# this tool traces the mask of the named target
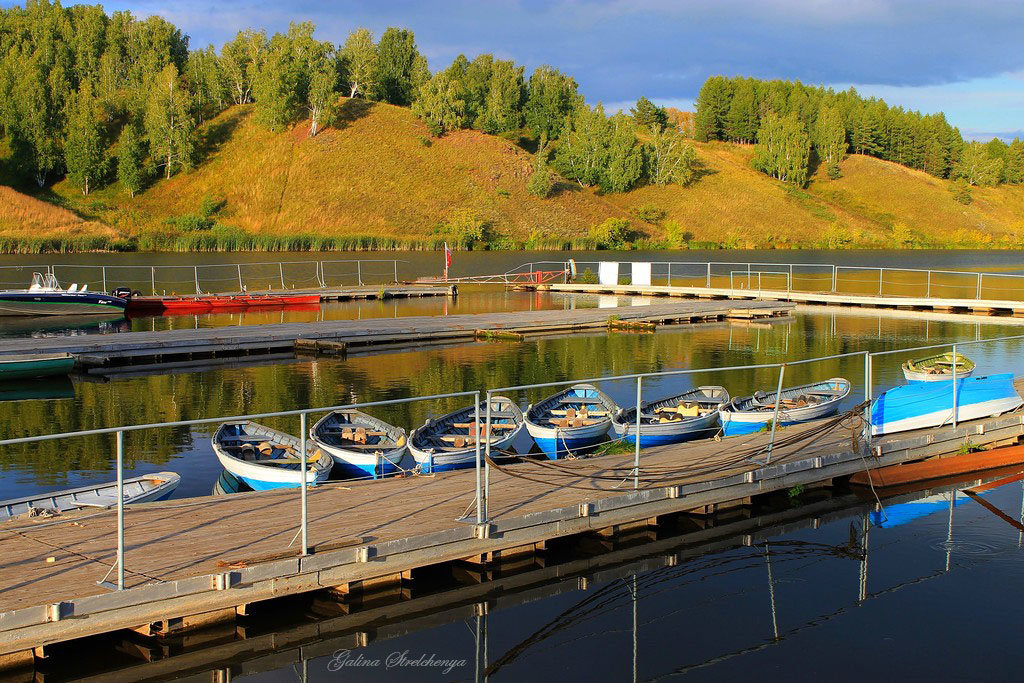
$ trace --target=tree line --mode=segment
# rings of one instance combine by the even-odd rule
[[[812,162],[823,164],[832,179],[840,175],[839,163],[850,152],[877,157],[971,186],[1024,182],[1024,141],[1017,139],[1008,144],[996,138],[986,144],[964,140],[959,130],[947,122],[942,113],[924,114],[898,106],[889,106],[883,99],[862,97],[854,88],[838,92],[827,88],[804,85],[798,81],[764,80],[715,76],[706,80],[698,94],[694,126],[694,137],[700,141],[718,140],[756,144],[753,165],[771,176],[800,185],[806,183]]]

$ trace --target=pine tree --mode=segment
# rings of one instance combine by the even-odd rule
[[[731,103],[731,93],[727,82],[722,76],[715,76],[706,80],[699,92],[696,104],[695,127],[695,137],[698,141],[719,140],[724,139],[725,124]]]
[[[64,156],[69,180],[81,189],[83,195],[89,195],[91,181],[95,187],[104,171],[106,162],[103,140],[103,130],[99,119],[98,104],[94,96],[92,82],[85,79],[72,100],[68,125],[68,135],[65,145]]]
[[[1004,174],[1007,183],[1016,184],[1024,183],[1024,142],[1019,138],[1015,138],[1009,146],[1007,151]]]
[[[146,173],[144,165],[145,151],[144,133],[136,122],[130,121],[123,128],[118,141],[117,158],[117,170],[118,180],[133,198],[142,187],[146,179]]]
[[[725,137],[736,142],[747,143],[754,141],[758,126],[758,121],[755,90],[753,83],[750,79],[740,79],[735,89],[725,121]]]
[[[872,103],[864,103],[854,115],[853,127],[851,133],[851,142],[856,153],[876,156],[882,151],[881,140],[881,122],[878,110]]]
[[[648,130],[653,127],[660,131],[667,125],[668,119],[667,113],[665,109],[657,106],[646,97],[641,96],[634,107],[629,111],[632,117],[637,126],[644,130]]]
[[[826,165],[828,176],[833,179],[840,177],[840,163],[844,157],[848,148],[845,129],[838,110],[834,105],[823,103],[820,108],[814,128],[814,146],[819,159]]]
[[[164,167],[166,177],[170,178],[178,169],[187,170],[192,167],[195,149],[195,124],[190,114],[191,103],[188,91],[180,85],[177,69],[172,63],[165,67],[154,81],[146,108],[144,120],[150,151],[158,166]]]

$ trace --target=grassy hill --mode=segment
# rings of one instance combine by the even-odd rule
[[[749,168],[752,147],[725,143],[697,144],[704,170],[692,186],[642,187],[627,193],[604,195],[563,180],[549,199],[538,199],[525,191],[533,156],[508,140],[464,129],[434,140],[408,109],[354,100],[344,102],[340,122],[311,139],[303,123],[284,133],[271,133],[254,124],[249,106],[231,108],[202,127],[199,166],[189,173],[158,180],[132,200],[115,184],[84,197],[64,181],[33,198],[0,186],[0,248],[94,248],[102,244],[125,248],[132,236],[140,248],[375,248],[427,246],[443,238],[436,229],[456,216],[471,216],[490,225],[496,248],[586,246],[587,229],[611,217],[629,218],[647,247],[664,241],[669,219],[691,234],[693,246],[768,247],[1019,246],[1024,226],[1024,187],[975,188],[970,206],[955,202],[946,182],[892,163],[855,154],[842,163],[843,178],[833,181],[817,173],[805,190],[781,184]],[[194,219],[206,197],[208,208],[223,204],[208,220],[217,227],[197,231]],[[665,212],[665,219],[651,225],[634,217],[641,207]]]

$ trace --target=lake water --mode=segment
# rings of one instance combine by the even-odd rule
[[[683,536],[697,524],[688,518],[612,548],[553,543],[546,563],[588,561],[594,566],[495,596],[477,618],[470,603],[432,609],[420,617],[329,629],[326,619],[336,608],[307,596],[250,619],[244,628],[209,637],[209,647],[273,633],[270,649],[240,647],[178,671],[187,680],[234,677],[258,681],[335,680],[471,680],[491,664],[495,681],[542,677],[581,680],[737,679],[748,675],[769,680],[957,679],[1016,680],[1023,657],[1014,637],[1023,599],[1018,587],[1023,558],[1020,531],[972,499],[957,497],[950,538],[949,486],[882,501],[889,514],[880,516],[869,493],[778,500],[761,513],[781,514],[793,524],[750,537],[727,526],[744,520],[727,518],[714,522],[726,530],[709,546]],[[359,356],[216,367],[159,374],[115,375],[106,380],[57,380],[0,392],[0,433],[12,437],[73,430],[391,399],[540,382],[685,368],[708,368],[697,374],[645,382],[645,397],[666,394],[699,384],[722,384],[735,396],[776,385],[775,369],[717,372],[717,368],[1020,334],[1024,328],[1007,319],[957,319],[894,311],[806,309],[783,321],[660,327],[656,333],[573,334],[518,342],[498,341]],[[90,437],[0,450],[0,499],[112,479],[113,438]],[[642,300],[469,290],[455,302],[445,298],[333,304],[318,311],[292,312],[316,320],[631,304]],[[210,428],[170,428],[126,436],[128,476],[169,469],[183,475],[175,497],[208,495],[220,471],[209,444]],[[1024,271],[1018,252],[744,252],[741,259]],[[73,650],[49,664],[53,681],[133,664],[133,678],[147,677],[146,666],[115,652],[116,642],[95,656]],[[848,406],[865,396],[863,358],[856,356],[787,368],[787,386],[842,375],[854,383]],[[280,322],[281,312],[138,320],[90,332]],[[981,373],[1024,371],[1024,344],[1019,341],[964,347]],[[381,408],[376,415],[408,429],[468,401],[444,400]],[[461,272],[501,272],[531,258],[565,259],[559,254],[455,254]],[[1019,520],[1024,492],[1018,480],[985,493],[984,500]],[[62,262],[123,264],[151,258],[181,265],[191,255],[62,255]],[[902,382],[900,353],[875,359],[874,393]],[[894,506],[935,495],[932,513],[895,526],[885,520],[914,516]],[[437,254],[399,254],[414,275],[436,273]],[[458,588],[448,575],[417,583],[412,597]],[[601,387],[622,405],[634,399],[635,383],[606,381]],[[404,654],[406,660],[453,660],[452,669],[386,665]],[[271,260],[269,255],[196,255],[207,262]],[[682,253],[677,258],[736,260],[737,252]],[[669,256],[603,252],[600,258],[641,259]],[[267,420],[271,425],[296,434],[298,420]],[[514,394],[524,404],[546,394],[539,390]],[[631,551],[616,561],[602,559],[608,551]],[[344,666],[359,656],[378,665]],[[343,255],[290,255],[293,260]],[[172,645],[159,658],[176,655]]]

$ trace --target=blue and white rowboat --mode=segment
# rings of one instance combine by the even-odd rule
[[[351,409],[332,412],[321,419],[310,430],[311,439],[333,459],[335,468],[347,477],[383,477],[396,473],[407,448],[407,437],[404,429],[394,426],[360,411]]]
[[[849,395],[851,388],[850,382],[843,378],[832,378],[826,381],[803,385],[782,390],[778,417],[780,426],[795,424],[825,417],[837,413],[842,400]],[[770,423],[775,413],[776,391],[760,391],[751,396],[733,399],[719,409],[724,436],[757,433]]]
[[[914,382],[887,390],[873,400],[871,410],[871,434],[878,435],[941,426],[953,421],[953,381],[942,382]],[[1021,406],[1024,402],[1014,387],[1012,373],[978,377],[972,377],[956,380],[957,392],[957,423],[993,416],[1012,411]]]
[[[681,442],[694,439],[713,437],[719,430],[719,408],[731,399],[727,390],[719,386],[703,386],[660,400],[641,403],[640,446],[645,447]],[[636,406],[620,410],[613,419],[612,428],[614,434],[630,443],[636,443]]]
[[[409,439],[409,452],[422,471],[428,473],[471,467],[476,463],[476,439],[483,436],[486,429],[486,400],[479,405],[480,425],[476,426],[474,406],[469,406],[437,418],[427,420],[425,424],[413,431]],[[489,440],[492,455],[510,446],[523,429],[523,413],[513,401],[503,396],[491,396],[491,429],[485,440],[481,438],[480,447],[482,458],[485,445]]]
[[[612,417],[618,412],[618,408],[612,399],[594,386],[587,384],[577,384],[544,399],[528,409],[525,419],[527,429],[537,444],[549,459],[555,459],[598,443],[608,432],[612,423]]]
[[[250,421],[222,424],[212,438],[213,449],[223,468],[255,490],[265,490],[300,486],[304,481],[306,485],[314,485],[326,481],[331,471],[333,463],[332,458],[316,448],[312,441],[307,441],[305,457],[299,458],[300,440],[293,436]]]
[[[94,508],[105,509],[117,506],[117,481],[62,490],[47,494],[37,494],[32,496],[0,501],[0,522],[8,520],[23,514],[33,514],[32,510],[61,512],[79,509]],[[123,482],[123,496],[125,505],[161,500],[170,496],[180,482],[180,475],[172,472],[160,472],[126,479]]]

